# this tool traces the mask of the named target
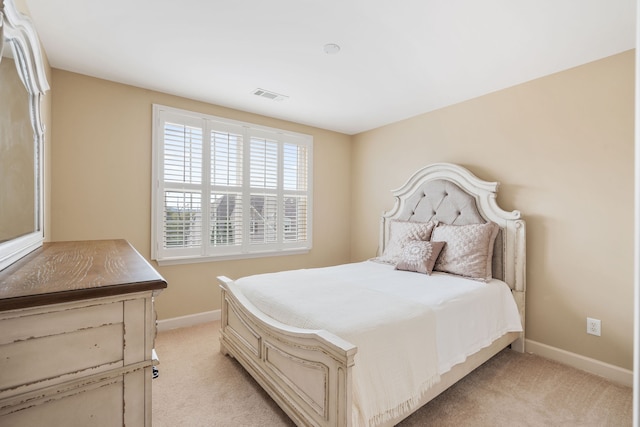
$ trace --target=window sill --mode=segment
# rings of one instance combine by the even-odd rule
[[[306,254],[311,250],[308,248],[303,248],[301,249],[296,249],[276,251],[235,254],[204,256],[174,257],[170,258],[156,259],[159,266],[164,266],[184,264],[198,263],[224,261],[246,259],[293,255]]]

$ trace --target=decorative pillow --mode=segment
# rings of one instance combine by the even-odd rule
[[[441,224],[433,230],[431,241],[446,241],[446,246],[442,251],[435,265],[433,270],[455,274],[482,281],[489,281],[492,276],[492,260],[494,244],[499,228],[497,224],[490,222],[483,224],[457,225]]]
[[[413,222],[409,221],[391,220],[389,228],[389,238],[383,254],[379,257],[372,259],[374,261],[395,265],[399,262],[402,255],[402,251],[404,247],[409,241],[416,240],[428,241],[437,222],[433,221],[426,222]]]
[[[401,259],[396,266],[396,270],[402,270],[423,273],[429,275],[432,273],[435,263],[445,244],[445,242],[439,242],[419,241],[410,241],[404,246]]]

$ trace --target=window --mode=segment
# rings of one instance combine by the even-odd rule
[[[153,161],[152,258],[163,264],[307,252],[311,247],[311,180],[312,136],[304,135],[161,106],[153,105]]]

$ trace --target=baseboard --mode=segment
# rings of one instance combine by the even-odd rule
[[[526,341],[526,352],[538,355],[602,377],[621,385],[633,387],[633,371],[625,369],[574,353],[559,349],[551,346],[527,339]]]
[[[159,320],[157,322],[157,331],[163,331],[184,327],[193,326],[202,323],[220,320],[221,316],[221,310],[214,310],[212,311],[204,312],[167,319]]]

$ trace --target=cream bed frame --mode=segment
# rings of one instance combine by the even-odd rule
[[[351,426],[352,386],[352,369],[357,348],[348,342],[324,330],[307,330],[285,325],[265,315],[246,299],[231,279],[221,276],[219,280],[222,289],[221,352],[237,359],[240,363],[298,426]],[[393,208],[381,216],[380,248],[381,254],[388,239],[390,220],[428,221],[433,218],[445,223],[459,225],[492,221],[500,226],[494,252],[493,276],[504,281],[511,287],[524,327],[525,311],[525,224],[518,211],[507,212],[498,207],[496,200],[498,183],[481,180],[462,167],[446,163],[436,163],[419,170],[401,187],[393,192],[396,200]],[[424,395],[417,409],[509,345],[516,351],[524,352],[524,332],[506,334],[441,376],[441,380]],[[384,425],[394,425],[408,416],[410,412]]]

